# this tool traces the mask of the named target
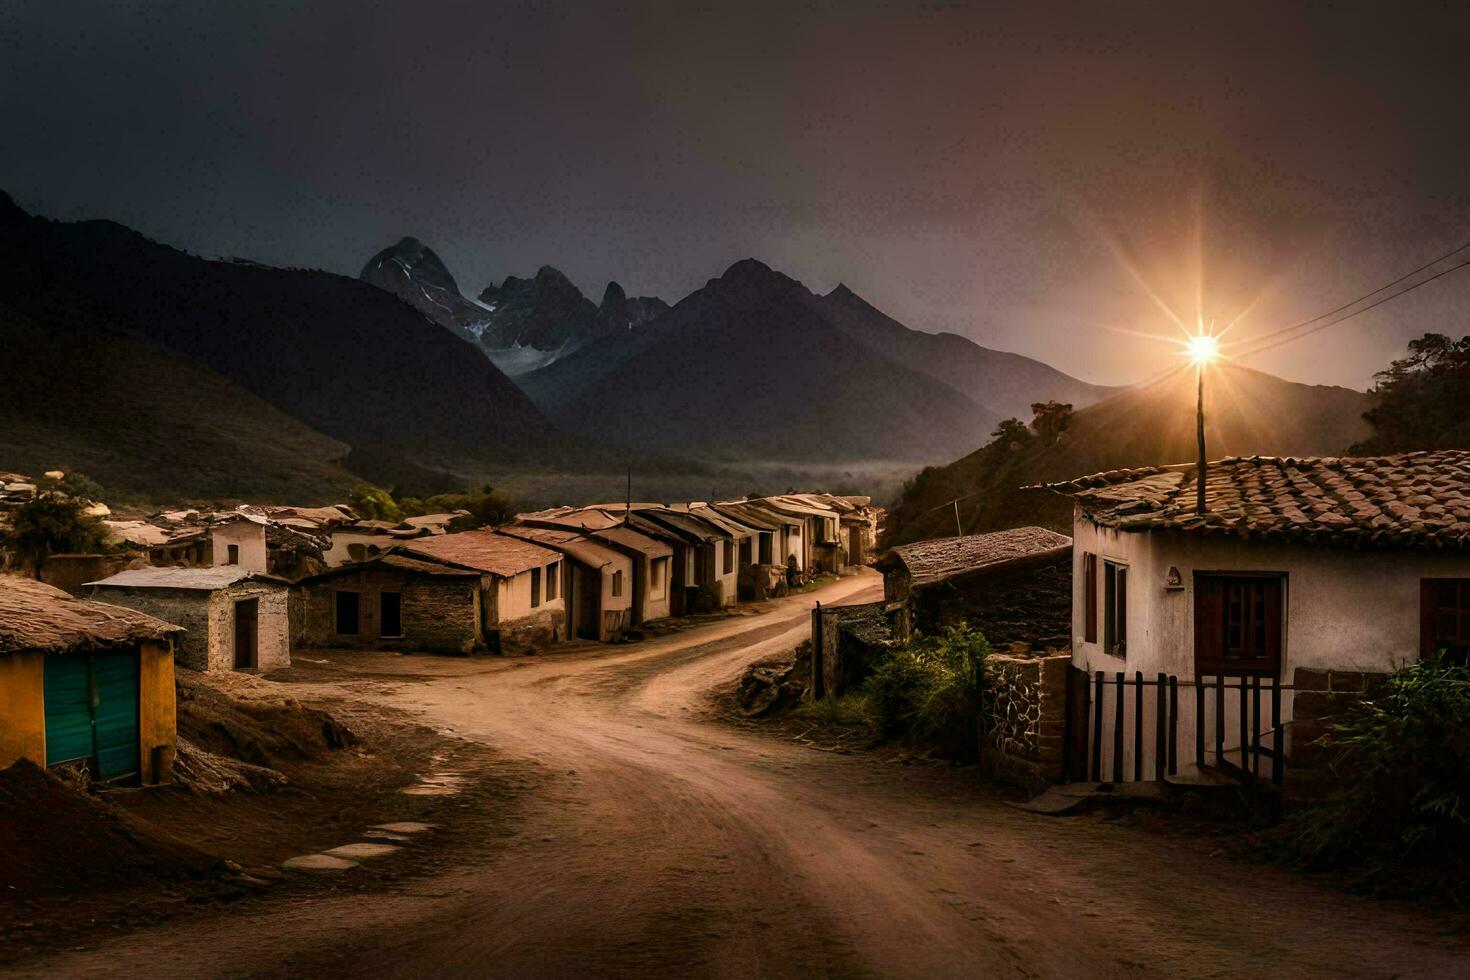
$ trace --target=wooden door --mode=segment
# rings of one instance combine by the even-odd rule
[[[258,599],[238,600],[234,605],[234,669],[253,669],[258,666]]]

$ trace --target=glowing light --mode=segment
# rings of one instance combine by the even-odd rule
[[[1200,333],[1190,336],[1185,345],[1187,355],[1192,363],[1201,366],[1207,365],[1219,359],[1221,355],[1219,338],[1215,335],[1207,333]]]

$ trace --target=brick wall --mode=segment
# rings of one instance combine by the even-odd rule
[[[293,642],[300,647],[355,648],[393,650],[418,650],[446,653],[468,653],[484,645],[480,627],[479,602],[480,578],[475,576],[446,576],[410,574],[396,569],[377,566],[345,572],[298,585],[292,625]],[[336,633],[336,592],[350,591],[359,593],[359,632],[348,637]],[[380,594],[385,591],[400,593],[401,637],[380,637]]]
[[[1048,782],[1061,781],[1066,720],[1066,687],[1071,655],[1032,656],[993,654],[986,659],[987,682],[982,709],[986,751],[1010,761],[1022,763]]]

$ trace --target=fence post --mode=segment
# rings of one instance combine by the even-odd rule
[[[1239,679],[1239,724],[1241,769],[1248,781],[1250,778],[1249,737],[1248,686],[1246,677],[1242,675]]]
[[[1283,784],[1285,763],[1284,752],[1284,724],[1281,718],[1280,709],[1280,688],[1278,679],[1273,679],[1271,693],[1271,706],[1273,725],[1273,753],[1272,780],[1273,784],[1279,787]]]
[[[1143,736],[1144,678],[1141,671],[1135,671],[1135,709],[1134,744],[1134,780],[1139,782],[1143,781],[1144,766],[1143,761]]]
[[[1252,680],[1252,769],[1253,777],[1259,777],[1259,763],[1261,746],[1260,739],[1261,714],[1260,677],[1256,675]]]
[[[1177,676],[1169,675],[1169,734],[1168,757],[1168,774],[1173,775],[1177,774],[1177,740],[1178,716]]]
[[[1113,746],[1114,751],[1113,764],[1113,782],[1118,783],[1124,782],[1123,755],[1124,722],[1125,716],[1125,684],[1126,676],[1123,671],[1117,671],[1116,676],[1117,689],[1115,703],[1115,720]]]
[[[1162,782],[1167,762],[1166,757],[1165,729],[1167,718],[1166,695],[1167,697],[1165,675],[1159,671],[1156,680],[1157,684],[1156,699],[1156,720],[1155,761],[1154,772],[1156,780]]]
[[[1196,766],[1203,768],[1205,764],[1204,748],[1205,742],[1205,726],[1204,722],[1206,702],[1205,695],[1205,681],[1203,676],[1197,674],[1195,683],[1196,699]]]
[[[823,626],[823,619],[820,600],[812,612],[812,669],[811,686],[813,701],[820,701],[825,695],[824,659],[823,652],[824,643]]]
[[[1093,728],[1091,778],[1093,782],[1101,782],[1101,766],[1103,746],[1102,739],[1102,718],[1104,706],[1104,671],[1098,670],[1095,676],[1095,695],[1093,707]]]
[[[1224,676],[1218,673],[1215,677],[1216,689],[1215,706],[1216,710],[1215,727],[1215,762],[1217,766],[1221,763],[1223,754],[1223,745],[1225,734],[1225,699]]]

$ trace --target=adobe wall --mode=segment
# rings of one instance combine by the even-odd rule
[[[290,647],[288,602],[289,590],[283,586],[254,582],[244,582],[213,592],[209,605],[209,625],[210,639],[205,669],[211,671],[228,671],[234,669],[235,617],[235,603],[252,599],[258,601],[257,638],[257,668],[261,672],[290,666]]]
[[[44,654],[39,651],[0,656],[0,769],[6,768],[23,757],[45,766]]]

